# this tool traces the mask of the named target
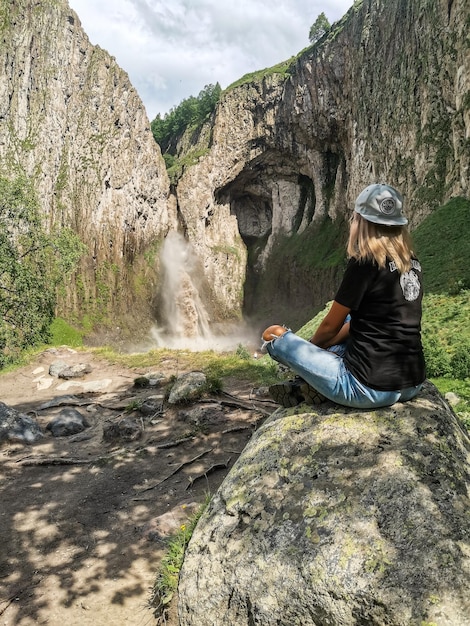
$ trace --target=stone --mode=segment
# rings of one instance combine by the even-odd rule
[[[81,364],[76,364],[71,366],[67,366],[58,373],[58,377],[64,379],[77,378],[81,378],[87,374],[92,372],[92,367],[88,364],[79,363]]]
[[[103,439],[106,442],[121,441],[129,442],[130,441],[135,441],[141,438],[143,431],[142,425],[137,420],[130,417],[126,417],[118,422],[109,422],[103,426]]]
[[[203,430],[208,427],[218,424],[222,424],[226,422],[227,418],[223,410],[220,406],[207,406],[204,405],[200,406],[196,406],[188,410],[182,410],[178,412],[177,418],[181,421]]]
[[[456,393],[452,392],[447,392],[444,397],[451,406],[455,406],[459,403],[461,399],[460,398]]]
[[[112,384],[113,380],[109,378],[104,379],[87,381],[67,381],[57,386],[56,389],[59,391],[66,391],[70,389],[75,387],[79,387],[83,392],[98,392],[104,390]]]
[[[45,390],[50,388],[54,382],[54,378],[49,376],[48,377],[42,376],[41,376],[33,381],[34,382],[35,382],[38,390]]]
[[[87,374],[92,372],[91,365],[82,363],[71,365],[61,360],[59,360],[51,364],[49,368],[49,375],[54,377],[66,379],[75,378],[80,378]]]
[[[188,402],[196,399],[200,397],[207,383],[207,379],[204,373],[200,372],[189,372],[178,376],[171,389],[168,400],[168,404],[176,404]]]
[[[218,490],[197,525],[186,552],[180,575],[178,609],[180,626],[208,626],[228,624],[232,626],[353,626],[371,624],[378,626],[468,626],[470,611],[470,441],[467,433],[433,385],[426,383],[419,397],[410,402],[372,411],[349,410],[329,402],[314,408],[301,404],[294,408],[277,410],[257,431]]]
[[[60,396],[56,396],[50,400],[46,402],[41,404],[38,408],[38,410],[43,410],[61,406],[66,405],[78,405],[82,402],[77,396],[69,395],[64,395]]]
[[[66,367],[67,369],[68,365],[69,364],[62,360],[57,360],[59,361],[54,361],[49,367],[49,375],[55,377],[59,377],[60,372],[62,372]]]
[[[66,408],[61,410],[59,414],[47,424],[46,429],[50,431],[54,437],[63,437],[73,435],[81,432],[90,426],[90,425],[84,416],[76,408]]]
[[[162,394],[147,397],[144,402],[140,405],[138,409],[141,414],[145,416],[153,416],[158,413],[162,411],[164,400],[164,395]]]
[[[7,441],[12,442],[19,442],[31,444],[39,440],[44,437],[41,427],[33,418],[25,414],[19,412],[15,409],[0,402],[0,443]]]

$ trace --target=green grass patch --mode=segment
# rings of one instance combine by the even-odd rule
[[[167,172],[171,182],[175,184],[181,176],[185,168],[189,167],[198,163],[199,159],[209,153],[209,147],[196,150],[192,150],[180,158],[167,154],[163,155],[167,168]]]
[[[51,324],[50,328],[51,338],[51,345],[57,346],[66,345],[72,347],[79,347],[83,346],[83,335],[80,331],[73,327],[61,318],[55,318]]]
[[[470,291],[463,291],[457,295],[431,294],[425,295],[423,302],[422,335],[429,377],[447,377],[459,379],[464,379],[470,377],[470,328],[468,324],[470,317]]]
[[[299,265],[307,268],[324,269],[346,264],[345,248],[347,237],[347,229],[344,221],[340,219],[333,221],[326,216],[324,219],[312,222],[302,233],[287,237],[280,238],[276,243],[274,256],[284,265],[287,259],[292,258]]]
[[[247,349],[239,345],[235,351],[222,353],[213,351],[206,351],[196,352],[181,350],[172,350],[164,348],[151,350],[147,352],[128,354],[115,352],[112,347],[102,347],[93,349],[93,352],[112,363],[131,368],[135,367],[152,369],[157,368],[164,362],[166,368],[172,363],[179,370],[184,371],[195,370],[204,372],[208,379],[210,386],[209,390],[216,391],[224,386],[224,379],[232,378],[242,381],[250,381],[255,386],[261,386],[269,384],[278,378],[276,365],[268,356],[258,359],[246,359]]]
[[[470,289],[470,265],[468,261],[470,254],[470,200],[460,197],[451,200],[431,213],[412,233],[416,251],[423,268],[423,278],[426,293],[449,294],[455,294],[464,289]]]
[[[287,78],[289,75],[289,71],[293,63],[297,57],[293,56],[288,60],[282,62],[271,67],[262,69],[251,73],[246,74],[230,85],[224,90],[224,93],[245,84],[257,82],[261,82],[266,77],[274,74],[278,74]]]
[[[210,496],[208,495],[205,501],[199,508],[195,514],[191,516],[187,523],[181,525],[180,530],[169,540],[166,553],[161,562],[152,591],[150,602],[150,606],[154,608],[154,615],[160,623],[166,623],[166,611],[177,589],[180,571],[182,566],[186,549],[191,538],[197,523],[210,502]]]

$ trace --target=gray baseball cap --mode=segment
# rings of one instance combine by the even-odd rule
[[[401,194],[391,187],[385,184],[372,184],[365,188],[359,195],[356,200],[354,210],[367,220],[375,223],[390,226],[399,226],[407,224],[408,220],[402,213],[403,200]]]

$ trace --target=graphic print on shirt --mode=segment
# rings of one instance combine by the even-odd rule
[[[420,291],[420,284],[419,279],[416,273],[412,269],[408,272],[404,272],[400,277],[400,284],[405,300],[410,301],[410,302],[415,300],[419,297]]]
[[[416,259],[412,259],[411,262],[412,269],[408,272],[405,273],[400,276],[400,285],[404,296],[407,301],[415,301],[419,296],[421,287],[418,275],[412,270],[422,271],[420,263]],[[389,270],[392,272],[397,271],[396,263],[393,261],[389,263]]]

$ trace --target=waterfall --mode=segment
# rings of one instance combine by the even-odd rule
[[[217,327],[217,333],[212,330],[209,315],[204,304],[202,291],[203,275],[202,265],[190,243],[179,232],[171,231],[167,236],[161,249],[160,258],[162,273],[162,284],[159,294],[160,321],[151,331],[152,339],[158,347],[166,347],[174,349],[204,350],[209,349],[220,350],[233,348],[240,344],[249,341],[247,329],[243,323],[236,327],[227,325],[222,328]]]

